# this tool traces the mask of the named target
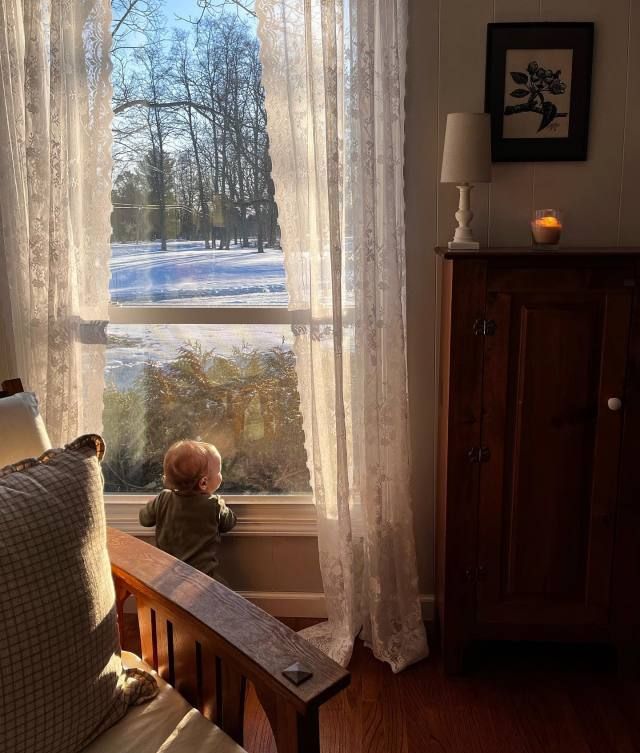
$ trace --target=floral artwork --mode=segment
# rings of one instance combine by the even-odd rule
[[[489,23],[487,29],[487,63],[485,83],[485,111],[491,115],[492,162],[581,161],[587,159],[594,31],[594,22],[531,22]]]
[[[502,111],[503,123],[503,136],[507,138],[554,139],[568,137],[571,102],[571,88],[573,68],[572,51],[561,49],[508,49],[506,55],[504,77],[504,95]]]
[[[547,127],[557,118],[568,117],[568,112],[559,112],[556,104],[549,97],[563,95],[568,87],[561,77],[561,69],[553,70],[540,65],[535,60],[528,63],[526,71],[510,71],[510,76],[519,87],[510,92],[509,96],[518,99],[527,99],[527,101],[516,105],[506,105],[504,112],[505,116],[510,116],[525,112],[534,112],[540,115],[540,122],[537,132],[541,131]]]

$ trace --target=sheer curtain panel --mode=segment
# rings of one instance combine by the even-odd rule
[[[290,300],[295,319],[295,349],[308,458],[318,517],[320,561],[329,619],[306,634],[343,665],[349,661],[356,636],[361,634],[376,655],[398,671],[428,654],[420,608],[410,490],[405,319],[405,256],[403,187],[404,91],[407,26],[407,0],[256,0],[271,152]]]
[[[0,294],[3,325],[0,330],[0,368],[15,370],[2,376],[20,376],[28,388],[37,392],[51,440],[58,445],[85,431],[99,431],[101,423],[104,359],[104,322],[107,318],[110,223],[111,158],[110,7],[108,0],[0,0]]]

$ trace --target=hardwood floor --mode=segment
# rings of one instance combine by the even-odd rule
[[[321,715],[321,753],[640,753],[640,682],[617,679],[613,655],[605,648],[551,644],[486,644],[475,648],[467,675],[459,678],[445,678],[438,654],[396,676],[358,643],[351,665],[352,681],[350,687],[322,708]],[[248,689],[245,725],[245,748],[252,753],[276,753],[269,725],[253,691]],[[135,627],[129,625],[127,646],[136,649]],[[287,621],[295,630],[304,625],[299,621]]]

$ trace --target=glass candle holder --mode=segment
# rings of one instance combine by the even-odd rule
[[[531,225],[533,244],[535,248],[557,248],[559,244],[562,228],[562,223],[560,211],[552,209],[535,210]]]

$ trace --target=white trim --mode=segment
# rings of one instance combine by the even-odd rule
[[[227,536],[317,536],[317,521],[315,508],[311,495],[259,496],[225,495],[224,499],[236,513],[238,520],[236,527]],[[107,524],[131,535],[145,537],[153,536],[153,529],[140,526],[138,517],[140,509],[153,495],[105,495],[105,505]]]
[[[292,313],[285,307],[247,307],[233,306],[221,307],[161,305],[135,305],[113,304],[109,306],[109,323],[114,325],[139,324],[150,325],[155,324],[204,325],[208,324],[223,325],[234,325],[291,324],[293,318]]]
[[[239,591],[238,593],[271,615],[282,618],[315,618],[326,619],[327,615],[325,597],[323,593],[305,592],[278,592],[256,591]],[[420,601],[423,621],[431,622],[434,618],[434,610],[435,598],[433,594],[420,594]],[[134,613],[133,600],[128,600],[125,605],[125,611]]]
[[[220,494],[226,502],[232,505],[266,505],[270,504],[283,506],[298,505],[304,505],[313,506],[313,497],[312,493],[290,494],[229,494],[222,492]],[[107,492],[104,496],[106,502],[133,503],[141,505],[155,496],[158,492],[140,493],[133,493]]]

